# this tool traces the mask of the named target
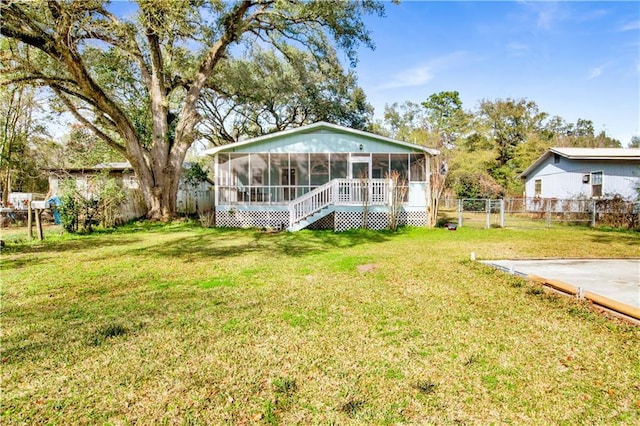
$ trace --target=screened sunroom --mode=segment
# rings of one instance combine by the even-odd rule
[[[291,153],[260,153],[233,152],[217,154],[217,205],[252,204],[286,204],[335,179],[351,179],[359,181],[363,179],[383,180],[394,170],[400,172],[400,184],[419,183],[426,183],[427,153]],[[406,202],[410,192],[406,191]]]
[[[437,154],[437,150],[327,123],[321,122],[306,126],[207,150],[206,154],[213,155],[216,187],[216,223],[220,226],[262,227],[271,226],[293,230],[308,227],[314,222],[329,223],[335,229],[349,229],[338,222],[345,213],[356,218],[364,206],[375,216],[383,216],[390,201],[391,185],[402,186],[402,202],[406,217],[411,216],[410,212],[423,212],[427,204],[429,176],[429,156]],[[394,171],[400,177],[392,183],[389,179]],[[372,227],[382,227],[378,223]]]

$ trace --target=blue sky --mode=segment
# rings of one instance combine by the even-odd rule
[[[633,135],[640,135],[640,3],[631,1],[615,2],[536,1],[464,2],[403,1],[400,5],[386,4],[386,18],[368,17],[366,21],[376,45],[376,50],[361,48],[356,69],[360,84],[376,111],[376,117],[381,118],[385,104],[408,101],[421,102],[433,93],[450,90],[458,91],[466,109],[475,109],[482,99],[524,98],[536,102],[540,110],[574,123],[579,118],[592,120],[596,132],[603,130],[626,146]]]

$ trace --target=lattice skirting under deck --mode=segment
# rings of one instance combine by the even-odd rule
[[[339,232],[362,227],[364,212],[348,211],[346,212],[335,212],[335,231]],[[398,220],[398,226],[410,225],[413,226],[424,226],[427,221],[427,217],[426,212],[414,211],[401,211]],[[368,213],[367,222],[367,228],[375,230],[387,229],[389,225],[389,216],[387,212],[372,211]]]
[[[335,215],[334,213],[330,213],[310,225],[305,229],[313,230],[317,230],[334,229]]]
[[[265,228],[284,229],[288,226],[289,216],[288,211],[251,211],[238,210],[234,211],[216,211],[216,226],[220,227],[243,228]],[[333,229],[338,232],[362,227],[363,217],[363,212],[355,211],[337,211],[327,215],[309,226],[308,229]],[[399,226],[409,225],[414,226],[424,226],[427,221],[426,211],[400,211]],[[389,214],[385,211],[370,211],[368,213],[367,228],[375,230],[387,229],[389,222]]]
[[[245,228],[264,228],[285,229],[289,223],[289,211],[251,211],[238,210],[234,211],[216,211],[216,227]]]

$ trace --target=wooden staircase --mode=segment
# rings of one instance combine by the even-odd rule
[[[335,179],[297,198],[289,203],[289,224],[287,231],[294,232],[305,228],[311,224],[334,212],[338,205],[362,206],[367,205],[387,205],[389,182],[385,179]]]

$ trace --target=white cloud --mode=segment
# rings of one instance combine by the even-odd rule
[[[403,70],[393,74],[387,82],[382,84],[377,87],[379,89],[391,89],[407,87],[416,87],[424,85],[435,78],[437,72],[450,68],[463,62],[467,53],[463,51],[453,52],[453,53],[436,58],[428,62],[409,68]]]
[[[599,20],[611,13],[606,8],[598,9],[594,9],[590,8],[587,10],[573,8],[571,2],[551,1],[524,1],[520,3],[528,10],[535,22],[537,30],[551,31],[556,29],[562,24],[568,22],[577,22],[582,23]]]
[[[640,29],[640,19],[639,21],[635,21],[629,22],[620,26],[618,30],[622,32],[629,31],[634,31]]]
[[[404,87],[421,86],[434,78],[430,65],[424,65],[402,71],[394,75],[390,81],[379,86],[382,89],[387,89]]]
[[[609,15],[609,11],[605,9],[594,9],[575,16],[572,18],[577,22],[583,23],[587,22],[597,20],[604,18]]]
[[[601,76],[603,72],[604,68],[604,66],[597,66],[599,67],[594,67],[588,70],[587,80],[589,80],[597,78]]]
[[[538,28],[547,29],[547,30],[551,28],[558,15],[557,9],[557,5],[551,2],[550,3],[541,5],[538,9],[537,23]]]
[[[532,15],[535,19],[537,29],[550,30],[556,22],[563,20],[565,18],[564,13],[560,8],[558,2],[554,1],[522,1],[521,3]]]
[[[509,42],[506,47],[508,52],[513,56],[522,56],[529,50],[529,46],[526,44],[515,42]]]

